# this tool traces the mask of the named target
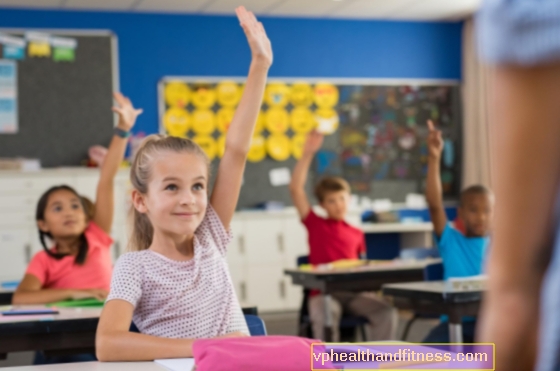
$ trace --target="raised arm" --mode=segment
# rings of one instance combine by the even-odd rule
[[[12,301],[12,305],[24,305],[43,304],[55,302],[72,299],[77,300],[77,299],[94,298],[103,301],[107,298],[108,292],[102,289],[44,289],[40,280],[32,274],[25,274],[23,279],[18,286],[13,296]]]
[[[532,370],[536,352],[539,318],[542,314],[539,307],[542,281],[551,257],[551,249],[554,243],[554,231],[559,223],[554,216],[560,177],[560,147],[557,142],[560,137],[560,106],[557,101],[560,94],[560,63],[530,68],[498,66],[493,75],[494,99],[490,106],[494,108],[491,138],[494,188],[497,198],[492,247],[488,264],[489,290],[484,300],[477,332],[478,340],[496,343],[496,363],[504,370]],[[515,325],[511,324],[515,317]]]
[[[305,186],[310,166],[314,156],[321,147],[323,142],[323,135],[314,130],[308,134],[302,156],[298,161],[293,171],[292,178],[289,186],[291,197],[301,219],[306,218],[310,210],[310,204],[305,191]]]
[[[426,183],[426,197],[432,222],[437,236],[441,236],[445,228],[447,222],[447,218],[444,207],[443,202],[442,188],[440,174],[440,165],[443,146],[442,131],[436,130],[432,121],[428,120],[429,133],[427,142],[429,151],[428,166],[428,171]]]
[[[251,51],[252,59],[243,95],[227,133],[225,153],[220,162],[216,180],[210,202],[226,228],[228,228],[234,213],[238,201],[246,160],[258,114],[261,106],[269,68],[272,63],[272,52],[271,45],[263,26],[252,13],[241,7],[236,9],[236,13],[247,38]]]
[[[95,212],[93,220],[97,225],[107,233],[110,233],[114,214],[114,179],[121,163],[123,159],[127,143],[127,138],[123,138],[115,134],[112,139],[106,156],[101,167],[99,182],[97,188],[97,192],[95,204]],[[111,109],[119,115],[119,121],[117,127],[125,132],[129,132],[134,125],[138,115],[142,113],[142,109],[135,109],[129,99],[120,93],[113,94],[118,106]]]

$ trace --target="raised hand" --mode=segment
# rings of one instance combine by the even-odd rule
[[[430,120],[426,123],[428,124],[429,132],[427,140],[427,143],[430,157],[434,157],[439,158],[442,154],[444,143],[442,137],[442,132],[436,129],[434,123]]]
[[[258,22],[255,16],[252,12],[248,11],[242,6],[235,9],[238,18],[247,38],[251,51],[253,61],[262,63],[269,67],[272,63],[273,59],[273,55],[270,41],[261,22]]]
[[[113,112],[117,113],[119,116],[118,128],[128,131],[135,125],[136,119],[143,111],[142,109],[135,109],[132,104],[129,98],[125,97],[120,92],[115,92],[113,95],[117,105],[112,108]]]
[[[315,130],[312,130],[308,135],[303,150],[304,154],[313,155],[321,148],[323,142],[324,136],[324,135]]]

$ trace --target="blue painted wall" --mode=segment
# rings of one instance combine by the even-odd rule
[[[139,13],[55,11],[0,9],[0,28],[35,28],[109,29],[117,34],[119,41],[120,75],[121,90],[139,107],[145,108],[135,131],[156,132],[158,127],[156,86],[159,79],[166,75],[246,76],[250,59],[249,50],[243,33],[234,17]],[[276,77],[430,78],[461,79],[461,23],[367,21],[279,18],[262,18],[273,45],[275,60],[269,76]]]

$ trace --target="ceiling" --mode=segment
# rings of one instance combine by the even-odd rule
[[[257,14],[271,16],[338,18],[367,19],[445,20],[455,20],[462,19],[470,15],[479,7],[481,0],[0,0],[0,7],[34,8],[51,9],[83,10],[184,13],[199,14],[234,14],[234,8],[239,5],[244,5]]]

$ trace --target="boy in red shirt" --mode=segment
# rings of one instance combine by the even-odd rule
[[[359,259],[361,255],[365,254],[365,240],[363,232],[344,221],[346,215],[348,203],[350,196],[350,187],[344,179],[337,177],[325,177],[316,186],[315,193],[320,205],[327,212],[327,218],[319,217],[313,212],[305,191],[305,183],[311,162],[315,154],[321,147],[323,140],[323,135],[315,131],[309,134],[303,150],[303,154],[294,169],[290,186],[291,197],[301,219],[307,229],[310,250],[309,261],[313,265],[329,263],[343,259]],[[331,315],[333,327],[332,341],[339,342],[339,323],[343,312],[353,315],[367,318],[369,322],[366,333],[369,341],[395,339],[398,319],[396,310],[373,292],[336,292],[331,295]],[[324,296],[317,292],[312,290],[308,304],[314,338],[324,339],[324,325],[325,321]]]

